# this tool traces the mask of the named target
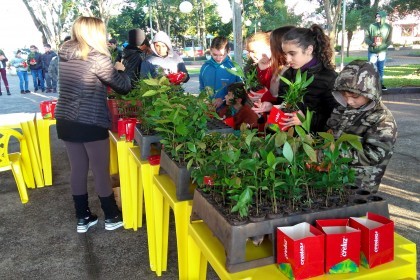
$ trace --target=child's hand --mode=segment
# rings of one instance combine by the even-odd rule
[[[281,123],[280,124],[286,127],[294,126],[297,125],[301,125],[302,123],[299,119],[297,115],[297,114],[301,114],[299,115],[304,116],[302,112],[300,111],[296,112],[298,113],[285,113],[285,116],[287,116],[287,118],[282,118],[283,122]]]
[[[258,101],[254,103],[254,107],[251,109],[258,114],[266,112],[270,112],[273,106],[274,105],[270,102],[264,102]]]
[[[222,98],[215,98],[212,102],[215,107],[216,108],[220,107],[223,103],[223,102]]]
[[[258,62],[258,67],[260,70],[264,70],[271,66],[271,61],[269,57],[265,54],[264,55],[263,53],[261,58]]]

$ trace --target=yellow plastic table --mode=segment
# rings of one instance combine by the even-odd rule
[[[182,201],[177,201],[176,194],[175,184],[167,174],[163,175],[155,175],[153,181],[156,189],[154,202],[156,253],[156,273],[159,277],[163,271],[166,271],[167,265],[168,241],[169,219],[169,209],[172,208],[175,220],[176,234],[178,257],[179,279],[187,279],[189,266],[188,259],[189,252],[188,239],[188,225],[190,220],[190,216],[192,208],[192,200]]]
[[[56,119],[43,119],[41,113],[36,113],[36,124],[40,153],[42,167],[44,178],[44,182],[46,186],[52,186],[52,172],[51,155],[50,132],[50,127],[56,124]]]
[[[186,279],[206,279],[207,262],[210,264],[221,279],[261,279],[265,280],[276,279],[289,279],[282,274],[275,264],[265,266],[235,273],[229,273],[225,268],[225,263],[226,259],[223,246],[210,230],[204,222],[195,222],[190,224],[188,232],[190,243],[190,249],[188,257],[190,269],[189,274]],[[416,244],[397,234],[394,234],[395,250],[394,261],[369,269],[360,266],[359,272],[355,273],[325,275],[312,278],[310,279],[331,279],[329,280],[341,279],[416,279]]]
[[[21,130],[27,144],[29,154],[23,153],[22,155],[22,159],[25,170],[29,176],[25,176],[26,184],[28,188],[40,187],[44,187],[44,181],[42,173],[42,168],[40,155],[38,142],[37,133],[35,126],[35,113],[13,113],[11,114],[4,114],[0,115],[0,127],[12,128]]]
[[[131,195],[130,184],[129,186],[130,180],[129,166],[128,162],[129,148],[133,146],[133,141],[125,141],[125,139],[120,139],[116,133],[109,131],[110,147],[110,174],[116,174],[112,172],[115,171],[115,164],[117,164],[120,181],[121,195],[121,202],[122,208],[124,229],[128,229],[133,228],[132,202]]]
[[[135,146],[129,149],[130,153],[129,158],[130,180],[130,184],[132,191],[133,199],[132,203],[136,205],[136,210],[134,214],[138,219],[134,218],[133,229],[137,231],[137,227],[142,227],[143,194],[144,196],[144,201],[147,227],[148,245],[150,267],[152,271],[156,271],[157,261],[156,257],[155,222],[155,212],[154,207],[155,197],[153,185],[153,179],[154,175],[158,174],[160,165],[152,165],[147,161],[141,160],[140,153],[140,147]]]

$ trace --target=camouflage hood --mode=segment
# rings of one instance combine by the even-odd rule
[[[341,72],[338,76],[335,82],[334,88],[332,93],[335,98],[342,106],[347,107],[347,102],[340,92],[345,91],[365,96],[373,101],[364,106],[362,110],[368,110],[372,108],[380,101],[381,95],[381,87],[378,74],[373,64],[369,62],[361,60],[356,60],[349,63]]]

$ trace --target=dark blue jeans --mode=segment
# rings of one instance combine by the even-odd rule
[[[44,79],[42,71],[42,69],[36,70],[32,70],[31,68],[31,74],[33,78],[34,89],[35,91],[38,90],[38,79],[40,82],[40,86],[43,91],[45,90]]]

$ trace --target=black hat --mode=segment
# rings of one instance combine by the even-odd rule
[[[139,29],[133,29],[128,32],[128,43],[133,46],[139,46],[143,45],[146,38],[145,33],[143,30]]]

